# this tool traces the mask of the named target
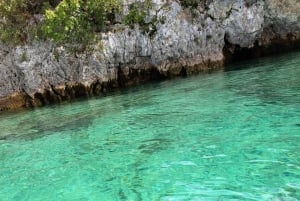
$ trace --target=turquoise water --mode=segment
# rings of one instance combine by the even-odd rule
[[[7,113],[0,116],[0,200],[28,200],[33,201],[38,200],[115,201],[119,200],[180,201],[201,200],[205,201],[216,200],[260,200],[289,201],[300,200],[300,52],[234,65],[244,69],[209,74],[155,83],[133,88],[104,97],[61,105],[46,107],[13,114]]]

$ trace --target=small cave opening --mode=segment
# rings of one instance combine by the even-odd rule
[[[187,77],[187,74],[186,67],[182,66],[182,67],[179,74],[181,77]]]
[[[225,58],[225,71],[228,70],[233,70],[234,66],[228,64],[230,64],[242,62],[246,60],[249,60],[261,57],[269,56],[279,54],[285,53],[300,49],[300,40],[294,40],[290,38],[292,37],[287,37],[287,39],[277,38],[272,39],[270,43],[268,45],[264,46],[259,44],[258,40],[255,41],[252,47],[248,48],[249,47],[242,47],[239,45],[233,44],[228,41],[226,34],[225,35],[225,44],[223,50],[223,54]]]

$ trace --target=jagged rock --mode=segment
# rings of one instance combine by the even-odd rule
[[[265,52],[267,47],[274,45],[282,45],[288,47],[293,47],[300,42],[300,2],[296,0],[279,1],[275,0],[208,0],[201,2],[197,8],[183,8],[177,0],[152,0],[152,7],[147,18],[148,23],[153,19],[164,19],[154,21],[147,32],[137,25],[132,28],[120,24],[113,27],[111,32],[102,33],[102,41],[92,47],[92,51],[80,53],[69,52],[65,47],[57,47],[50,42],[35,41],[30,44],[16,47],[11,49],[0,44],[0,110],[6,110],[23,107],[38,106],[68,100],[82,96],[88,97],[97,94],[106,93],[114,88],[126,86],[157,79],[161,79],[173,76],[183,76],[204,71],[208,71],[223,67],[225,59],[241,50],[254,50],[259,53],[261,49]],[[121,15],[117,16],[117,21],[122,22],[122,17],[129,12],[129,5],[135,1],[129,0],[124,0],[124,9]]]

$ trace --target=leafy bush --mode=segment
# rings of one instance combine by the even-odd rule
[[[195,8],[199,5],[200,1],[201,0],[180,0],[181,5],[184,7],[189,8],[187,7],[194,8]]]
[[[146,0],[143,2],[136,2],[130,5],[129,12],[125,17],[124,20],[124,24],[129,25],[132,29],[136,23],[137,24],[138,24],[140,29],[146,34],[147,34],[151,37],[154,35],[157,30],[156,27],[157,23],[162,23],[162,25],[165,21],[165,17],[158,17],[157,13],[159,12],[157,11],[156,10],[156,14],[152,16],[146,21],[147,14],[149,14],[149,10],[152,8],[152,4],[151,0]],[[167,4],[164,4],[159,10],[164,8]]]
[[[31,14],[28,11],[26,3],[22,0],[0,0],[0,30],[1,30],[0,34],[0,38],[2,42],[6,42],[11,41],[17,43],[19,43],[25,41],[27,37],[26,32],[25,34],[23,30],[26,28],[26,22]]]
[[[35,20],[34,15],[37,14],[41,14],[44,12],[45,8],[49,8],[58,4],[60,0],[0,0],[0,41],[5,43],[14,45],[18,44],[22,44],[26,42],[36,35],[39,30],[38,22]]]
[[[114,12],[118,11],[120,7],[117,0],[62,0],[59,4],[54,10],[46,9],[45,18],[45,23],[42,29],[44,33],[47,38],[51,38],[58,43],[62,42],[75,43],[85,43],[91,41],[95,34],[94,33],[102,30],[104,25],[106,21],[114,21]]]
[[[46,39],[50,38],[59,43],[67,42],[68,43],[85,43],[92,40],[96,32],[103,30],[104,25],[108,23],[113,23],[115,14],[120,8],[119,0],[0,0],[0,41],[6,43],[15,45],[28,42],[32,38],[38,36]],[[44,14],[44,21],[39,21],[35,20],[35,14]]]
[[[144,8],[139,8],[139,4],[137,3],[132,3],[134,4],[130,5],[129,12],[125,17],[124,19],[124,23],[132,28],[133,28],[134,24],[140,24],[138,25],[143,26],[147,23],[145,21],[146,13]]]

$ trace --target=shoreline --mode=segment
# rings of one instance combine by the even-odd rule
[[[186,76],[222,69],[226,71],[229,64],[249,59],[300,49],[300,3],[293,0],[280,1],[270,0],[259,0],[255,1],[243,0],[237,1],[229,0],[223,1],[217,0],[200,2],[196,7],[185,7],[181,1],[170,0],[166,2],[161,0],[150,0],[151,5],[142,17],[147,26],[135,22],[129,26],[121,22],[130,11],[132,1],[124,0],[123,9],[115,24],[109,26],[106,32],[95,33],[98,39],[95,43],[79,51],[70,51],[68,42],[59,46],[49,39],[43,41],[35,40],[21,46],[8,47],[0,43],[0,111],[13,110],[20,108],[37,107],[71,100],[83,97],[90,97],[107,93],[116,89],[138,85],[155,80],[169,79],[173,77]],[[139,0],[142,5],[144,0]]]
[[[69,102],[79,100],[85,100],[89,98],[96,97],[105,96],[117,90],[127,89],[132,86],[136,86],[152,82],[157,82],[178,77],[183,77],[216,72],[216,71],[221,70],[228,71],[235,70],[231,65],[246,61],[253,60],[265,57],[272,57],[276,55],[281,55],[293,52],[298,52],[300,49],[297,45],[297,48],[288,49],[288,51],[272,52],[267,52],[265,47],[263,55],[253,57],[251,54],[249,58],[243,58],[240,60],[229,60],[221,61],[218,63],[207,63],[210,65],[198,65],[191,67],[174,68],[170,71],[160,73],[156,68],[152,67],[145,70],[135,71],[133,69],[129,69],[126,74],[119,68],[117,79],[102,83],[97,80],[86,86],[82,83],[70,82],[63,85],[51,86],[51,87],[35,93],[33,98],[29,95],[25,93],[16,93],[8,97],[0,98],[0,115],[5,112],[13,112],[22,111],[27,109]],[[246,50],[250,52],[254,50]]]

